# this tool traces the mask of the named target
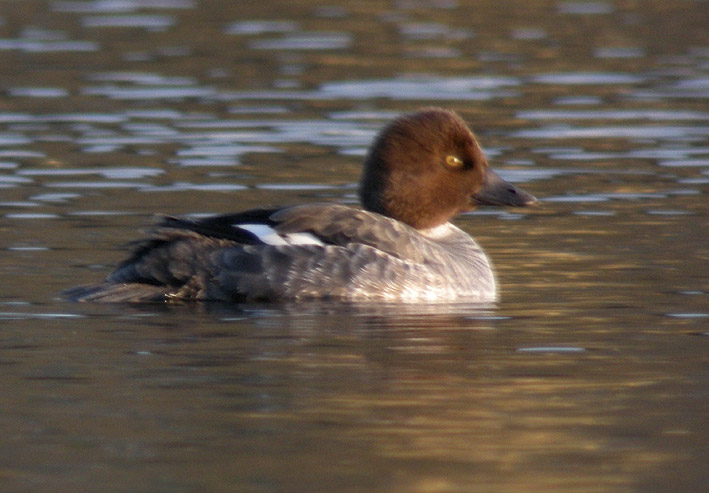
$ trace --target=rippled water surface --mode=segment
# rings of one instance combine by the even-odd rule
[[[709,290],[709,4],[704,1],[469,1],[459,0],[226,2],[189,0],[114,1],[28,1],[0,3],[0,283],[0,427],[0,488],[6,491],[83,491],[99,485],[109,491],[664,491],[704,491],[707,485]],[[431,104],[455,109],[471,124],[500,174],[541,198],[541,206],[531,210],[480,209],[455,221],[479,240],[497,267],[503,298],[496,307],[308,304],[271,305],[119,306],[66,303],[57,297],[62,288],[100,280],[123,255],[121,244],[138,237],[158,213],[201,215],[258,206],[316,201],[355,202],[360,163],[376,131],[399,113]]]

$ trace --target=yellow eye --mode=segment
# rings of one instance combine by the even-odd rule
[[[463,161],[457,157],[453,155],[448,155],[446,158],[446,164],[451,167],[456,168],[460,167],[463,165]]]

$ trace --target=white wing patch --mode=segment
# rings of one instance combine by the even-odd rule
[[[314,235],[310,233],[290,233],[285,235],[285,238],[288,244],[293,245],[325,245],[322,241]]]
[[[237,224],[231,226],[248,231],[256,236],[262,242],[269,245],[324,245],[324,243],[311,233],[289,233],[284,235],[280,235],[271,227],[267,225],[258,223],[246,224]]]

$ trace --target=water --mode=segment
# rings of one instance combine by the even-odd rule
[[[709,4],[690,0],[637,4],[617,1],[483,2],[424,0],[393,2],[233,2],[161,0],[148,2],[30,1],[0,4],[0,60],[4,93],[0,110],[0,277],[0,364],[4,371],[0,391],[0,484],[5,491],[87,490],[99,484],[112,491],[595,491],[704,491],[707,484],[707,344],[709,333],[709,105]],[[158,213],[204,215],[269,204],[333,201],[355,203],[360,162],[378,129],[401,112],[430,104],[454,108],[471,124],[500,174],[541,198],[535,210],[480,209],[455,221],[479,240],[496,265],[503,299],[495,308],[460,304],[427,306],[307,304],[160,306],[110,306],[65,303],[56,296],[62,288],[100,280],[123,255],[120,244],[138,237]]]

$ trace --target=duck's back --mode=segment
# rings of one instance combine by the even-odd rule
[[[74,288],[66,293],[74,300],[107,302],[183,300],[216,300],[225,301],[319,299],[368,300],[374,299],[406,301],[422,300],[437,301],[464,298],[482,303],[495,300],[495,280],[487,258],[471,237],[449,223],[427,231],[420,231],[385,216],[340,205],[317,204],[279,209],[262,209],[192,221],[167,217],[146,239],[133,245],[132,253],[102,284]]]

